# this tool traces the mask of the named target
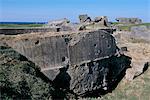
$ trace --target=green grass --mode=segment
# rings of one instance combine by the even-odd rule
[[[12,48],[0,46],[0,87],[1,89],[0,100],[49,100],[54,89],[53,88],[49,82],[45,81],[40,71],[39,71],[37,66],[36,66],[32,63],[28,61],[21,55],[12,49]]]
[[[111,24],[116,25],[120,24],[118,23],[120,22],[114,22]]]
[[[44,25],[42,24],[0,24],[0,28],[29,28],[38,27],[42,27]]]

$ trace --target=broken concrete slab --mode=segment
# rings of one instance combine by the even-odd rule
[[[84,23],[91,22],[91,18],[86,14],[82,14],[84,15],[79,15],[79,17],[80,23]]]
[[[22,39],[14,41],[12,41],[9,43],[8,44],[23,55],[27,57],[30,60],[34,62],[42,68],[48,68],[62,66],[63,68],[64,64],[64,61],[68,58],[71,65],[75,65],[80,64],[80,63],[89,61],[94,60],[98,58],[103,58],[108,56],[112,56],[116,51],[116,47],[114,38],[109,34],[106,31],[100,30],[97,31],[85,32],[80,32],[72,34],[61,35],[55,36],[36,38],[31,39],[27,37],[27,38]],[[86,50],[80,50],[81,47]],[[63,58],[65,59],[63,62]]]

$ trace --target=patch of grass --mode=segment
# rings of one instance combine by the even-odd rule
[[[41,27],[45,24],[0,24],[0,28],[30,28],[37,27]]]
[[[150,23],[143,23],[141,24],[137,24],[136,26],[144,25],[145,26],[150,26]]]
[[[113,25],[118,25],[118,27],[120,30],[126,31],[130,31],[131,27],[136,26],[143,26],[141,25],[148,27],[150,27],[150,23],[146,23],[138,24],[133,24],[123,25],[125,24],[119,25],[120,24],[122,23],[114,22]]]
[[[130,31],[131,26],[119,26],[119,29],[125,31]]]
[[[121,24],[118,22],[114,22],[111,24],[116,25]]]
[[[43,75],[38,69],[38,67],[36,66],[21,55],[13,50],[12,48],[6,47],[1,47],[0,45],[0,83],[1,91],[0,98],[3,100],[33,100],[31,99],[40,100],[46,100],[50,99],[51,95],[54,91],[54,89],[49,81],[46,81]]]

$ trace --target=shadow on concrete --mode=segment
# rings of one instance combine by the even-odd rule
[[[59,69],[60,71],[60,72],[56,77],[53,82],[53,83],[55,90],[53,94],[52,95],[52,99],[65,99],[63,98],[67,99],[67,95],[66,95],[69,90],[70,82],[71,78],[69,74],[67,72],[69,66],[67,66],[67,67]]]

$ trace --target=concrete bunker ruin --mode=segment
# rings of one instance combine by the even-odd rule
[[[112,84],[116,81],[118,77],[126,67],[126,61],[121,59],[127,59],[121,56],[116,56],[118,49],[116,45],[115,39],[112,35],[113,30],[106,26],[101,28],[102,23],[100,22],[108,19],[105,17],[100,18],[96,18],[94,24],[86,24],[79,24],[79,26],[85,25],[87,29],[80,31],[75,27],[75,31],[68,31],[48,32],[44,32],[28,34],[23,34],[17,35],[11,40],[6,42],[8,45],[34,63],[39,67],[41,71],[49,80],[53,82],[56,87],[60,89],[70,90],[74,93],[78,95],[85,95],[92,92],[100,89],[106,91],[110,88]],[[63,24],[59,25],[62,27]]]

